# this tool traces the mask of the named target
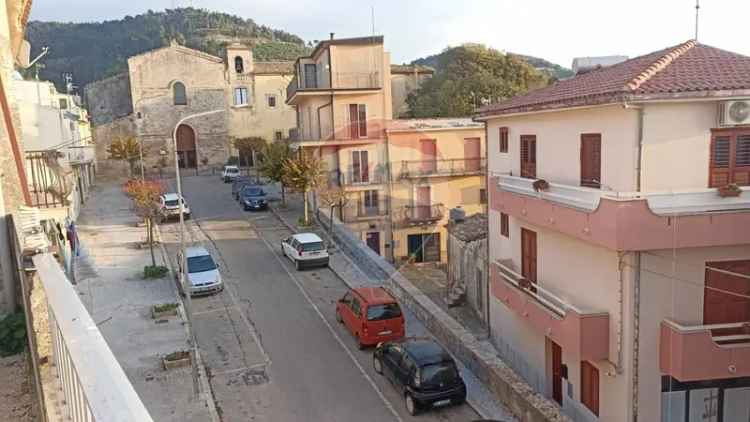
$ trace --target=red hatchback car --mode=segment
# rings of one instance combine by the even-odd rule
[[[400,340],[405,336],[405,322],[398,302],[383,287],[365,287],[355,289],[347,293],[336,303],[336,319],[347,327],[357,340],[358,347],[362,349],[367,346],[372,346],[382,342]]]

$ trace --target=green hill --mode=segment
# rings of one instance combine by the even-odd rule
[[[256,60],[292,60],[309,51],[303,40],[295,35],[255,23],[252,19],[245,19],[233,15],[192,8],[181,8],[159,12],[150,11],[136,16],[127,16],[120,20],[86,23],[68,23],[31,21],[28,26],[27,39],[32,43],[32,57],[36,56],[45,45],[49,47],[49,54],[41,60],[40,78],[52,81],[62,90],[61,73],[73,72],[75,84],[81,87],[91,82],[126,70],[128,57],[167,45],[173,39],[184,45],[218,56],[223,56],[224,48],[230,42],[238,41],[252,45]]]

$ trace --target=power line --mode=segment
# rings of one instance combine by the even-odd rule
[[[693,281],[677,277],[673,275],[663,273],[656,271],[651,270],[641,267],[640,270],[651,274],[656,275],[676,281],[692,285],[725,294],[746,299],[750,299],[750,295],[747,295],[726,290],[706,285],[703,283]],[[631,264],[624,264],[624,265],[633,269],[638,270],[638,267]]]

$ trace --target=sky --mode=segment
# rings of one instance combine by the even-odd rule
[[[469,42],[480,43],[505,51],[537,56],[569,68],[574,57],[610,55],[636,56],[677,44],[693,38],[695,33],[695,0],[364,0],[297,0],[287,3],[276,0],[127,0],[34,0],[30,19],[49,21],[84,22],[118,19],[152,10],[190,6],[225,12],[253,19],[256,23],[295,34],[307,41],[325,39],[334,31],[337,38],[368,35],[372,34],[373,8],[375,32],[384,35],[387,50],[391,52],[393,63],[409,62],[417,58],[438,53],[447,47]],[[702,43],[750,56],[746,19],[750,14],[750,0],[701,0],[698,40]]]

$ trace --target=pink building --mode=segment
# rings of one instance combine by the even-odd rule
[[[486,122],[488,152],[489,246],[492,339],[506,361],[535,388],[557,403],[576,421],[740,422],[750,420],[750,150],[750,58],[690,41],[682,44],[589,72],[507,101],[482,108],[475,119]]]

